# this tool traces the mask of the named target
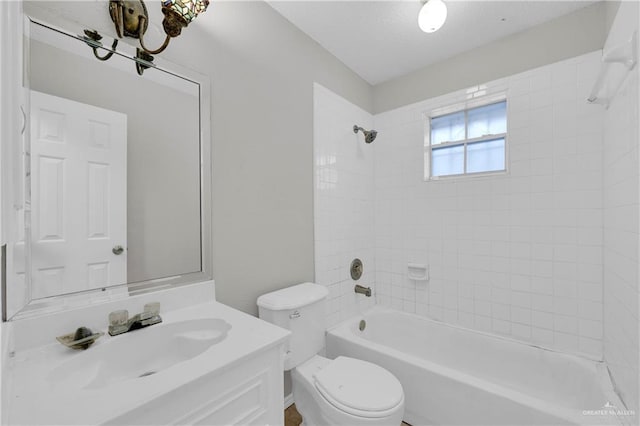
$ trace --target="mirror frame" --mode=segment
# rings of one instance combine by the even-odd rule
[[[31,291],[31,278],[30,245],[31,238],[30,219],[30,163],[29,159],[30,145],[30,115],[26,114],[24,139],[23,143],[26,156],[21,175],[24,179],[24,203],[25,247],[24,251],[26,296],[23,306],[7,319],[11,321],[23,319],[84,306],[89,306],[134,295],[212,280],[212,153],[211,126],[211,86],[209,77],[159,57],[154,57],[154,66],[145,72],[154,72],[153,68],[197,84],[199,89],[199,108],[200,194],[200,271],[178,275],[116,285],[110,287],[87,290],[32,300]],[[76,39],[81,43],[86,44],[79,36],[70,31],[24,13],[23,18],[23,56],[22,60],[23,76],[23,102],[25,111],[30,111],[29,98],[30,71],[29,66],[29,51],[30,29],[32,25],[38,25]],[[105,46],[99,49],[106,53],[110,52],[131,60],[131,67],[135,72],[135,48],[127,44],[126,40],[120,39],[117,51]],[[82,24],[68,22],[63,18],[55,17],[66,27],[78,27]],[[13,282],[6,282],[8,292]],[[3,297],[2,303],[7,304],[7,298]]]

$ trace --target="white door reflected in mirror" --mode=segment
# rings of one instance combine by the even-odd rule
[[[121,113],[38,92],[31,91],[32,260],[33,297],[40,298],[127,283],[127,262],[126,249],[116,254],[113,247],[126,247],[127,235],[127,163],[127,116]]]

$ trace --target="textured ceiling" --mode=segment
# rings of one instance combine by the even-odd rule
[[[427,34],[418,29],[417,16],[421,6],[420,0],[409,1],[268,1],[272,7],[371,84],[378,84],[507,36],[548,21],[594,3],[589,1],[468,1],[444,0],[448,9],[448,19],[437,33]]]

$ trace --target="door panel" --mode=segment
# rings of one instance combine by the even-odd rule
[[[126,171],[127,117],[123,114],[34,91],[31,95],[31,108],[32,220],[32,275],[34,298],[38,298],[127,283],[126,244]],[[117,245],[126,249],[119,256],[111,250]]]

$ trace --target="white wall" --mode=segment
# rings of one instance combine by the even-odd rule
[[[313,82],[317,81],[365,109],[371,109],[371,87],[330,54],[262,1],[213,2],[211,9],[192,23],[164,54],[166,58],[210,76],[212,88],[213,194],[213,266],[217,300],[247,312],[257,314],[256,299],[261,294],[301,282],[314,280],[313,203]]]
[[[257,314],[256,299],[261,294],[301,282],[314,280],[313,214],[313,81],[320,82],[365,109],[371,109],[371,86],[262,1],[225,2],[216,1],[158,56],[210,77],[212,88],[211,111],[213,164],[212,191],[213,215],[213,272],[218,300],[246,312]],[[60,14],[98,30],[109,38],[115,33],[104,2],[66,2],[46,1],[35,3],[43,10],[42,19],[50,21]],[[148,44],[154,47],[162,42],[160,5],[147,4],[154,28],[149,33]]]
[[[597,74],[601,53],[594,52],[376,115],[373,123],[380,133],[375,145],[376,255],[376,283],[379,303],[474,329],[506,335],[527,342],[568,352],[585,354],[596,359],[602,358],[602,107],[586,104],[586,99]],[[424,113],[436,108],[457,103],[472,95],[506,91],[508,107],[508,173],[490,176],[423,181]],[[407,262],[430,264],[431,281],[415,283],[407,278]]]
[[[378,140],[366,145],[362,133],[355,134],[352,130],[354,123],[368,130],[372,128],[373,120],[372,115],[318,84],[314,84],[314,189],[315,275],[316,283],[328,286],[330,293],[328,307],[328,326],[333,325],[374,304],[375,298],[354,293],[354,286],[358,284],[371,288],[375,293],[374,218],[374,146]],[[351,261],[357,257],[364,263],[363,276],[357,281],[352,280],[350,273]]]
[[[639,379],[640,315],[639,311],[640,289],[639,281],[640,255],[639,251],[640,239],[640,211],[639,204],[640,182],[639,135],[638,130],[639,110],[638,65],[626,77],[617,95],[613,99],[605,113],[604,130],[604,184],[603,188],[604,196],[604,356],[618,391],[630,410],[640,413]],[[638,28],[639,10],[637,2],[624,2],[620,8],[605,46],[606,51],[627,41]],[[614,65],[615,71],[622,70],[622,65]],[[619,74],[613,74],[612,79],[618,78]]]
[[[404,76],[376,85],[373,89],[374,114],[455,91],[467,87],[518,73],[602,48],[611,16],[618,6],[618,1],[601,1],[572,13],[513,35],[488,44],[410,73]]]

